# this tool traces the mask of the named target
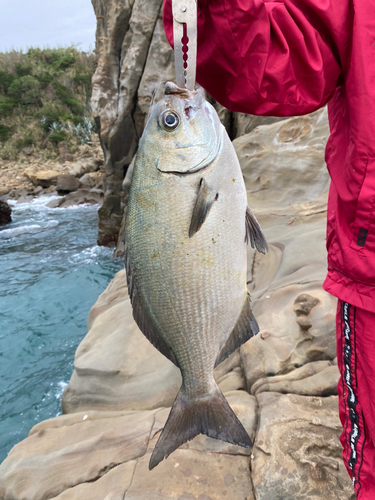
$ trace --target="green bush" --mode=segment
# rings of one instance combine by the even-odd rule
[[[53,124],[56,123],[66,122],[72,120],[72,115],[68,112],[66,108],[62,106],[57,103],[49,101],[43,106],[38,113],[38,115],[41,119],[41,126],[44,131],[49,132]]]
[[[0,97],[0,118],[6,117],[10,115],[13,111],[17,105],[17,101],[16,103],[13,99],[6,97]]]
[[[82,115],[84,110],[84,106],[75,98],[67,98],[63,100],[64,104],[66,104],[70,109],[74,115]]]
[[[95,66],[95,54],[80,52],[74,46],[66,48],[31,48],[25,53],[15,50],[5,53],[0,53],[0,119],[5,125],[1,125],[0,134],[0,158],[16,159],[20,150],[33,144],[38,149],[38,145],[49,143],[57,144],[64,140],[73,148],[90,141],[94,128],[88,103],[90,99],[92,86],[91,81]]]
[[[33,145],[35,141],[31,134],[29,134],[24,137],[16,141],[16,145],[17,149],[21,150],[24,148],[29,147]]]
[[[65,131],[63,130],[57,130],[53,132],[52,132],[49,137],[49,140],[56,145],[60,142],[65,141],[67,137],[67,135]]]
[[[75,56],[71,53],[64,53],[54,60],[52,64],[54,68],[58,70],[62,69],[66,69],[70,67],[74,64],[76,60]]]
[[[42,86],[44,88],[48,85],[52,83],[55,77],[53,74],[47,71],[43,71],[35,75],[35,76]]]
[[[12,134],[11,135],[11,131],[10,127],[0,124],[0,141],[4,142],[8,140]]]
[[[40,94],[41,86],[39,82],[33,75],[28,75],[15,79],[8,89],[8,94],[21,104],[28,105],[40,105],[41,101],[40,98]]]
[[[32,66],[29,64],[28,64],[19,63],[15,64],[15,71],[17,76],[20,77],[24,76],[31,75],[32,71]]]
[[[7,93],[9,87],[12,83],[14,79],[14,77],[13,75],[9,73],[4,71],[0,71],[0,91],[4,93]]]

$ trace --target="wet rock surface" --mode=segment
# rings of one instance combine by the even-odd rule
[[[150,472],[148,462],[180,384],[179,371],[153,348],[139,331],[132,318],[124,271],[119,272],[91,310],[88,322],[89,332],[77,350],[72,378],[63,396],[64,415],[37,425],[26,440],[15,446],[0,468],[0,498],[37,500],[51,498],[67,499],[184,500],[349,500],[354,491],[342,461],[336,387],[338,378],[334,330],[336,303],[321,287],[326,272],[325,225],[328,176],[324,164],[324,147],[328,132],[326,111],[322,110],[312,115],[263,125],[234,141],[243,170],[250,205],[264,229],[270,250],[265,257],[248,248],[248,286],[252,295],[253,307],[261,332],[216,368],[215,378],[254,442],[252,451],[200,435],[184,445]]]
[[[53,200],[47,204],[48,207],[53,208],[67,208],[71,206],[83,204],[90,205],[101,204],[103,201],[104,194],[102,190],[94,189],[77,189],[79,190],[70,193],[63,197]]]
[[[12,221],[11,220],[11,207],[5,202],[1,200],[0,201],[0,226],[2,226],[7,224]]]

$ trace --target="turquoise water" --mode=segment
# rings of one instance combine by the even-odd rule
[[[96,246],[97,226],[97,206],[82,206],[65,209],[50,209],[45,206],[52,198],[39,198],[31,203],[14,205],[13,210],[13,223],[0,228],[0,452],[0,462],[4,460],[12,447],[27,436],[32,426],[41,421],[61,414],[60,402],[63,391],[69,381],[72,371],[75,350],[87,331],[86,322],[90,308],[118,270],[124,267],[121,261],[113,261],[111,250]]]

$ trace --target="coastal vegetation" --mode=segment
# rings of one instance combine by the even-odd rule
[[[28,149],[34,152],[45,153],[46,157],[57,150],[59,142],[67,143],[71,153],[75,152],[79,145],[89,142],[95,127],[90,111],[91,80],[95,67],[95,54],[91,52],[83,52],[72,46],[65,48],[30,48],[25,52],[13,50],[5,53],[0,53],[0,160],[16,160],[22,150]]]

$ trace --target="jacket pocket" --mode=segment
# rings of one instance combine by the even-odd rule
[[[353,227],[353,237],[349,247],[358,252],[360,256],[367,257],[369,252],[375,254],[375,158],[368,158],[364,180],[359,194],[355,219]]]

